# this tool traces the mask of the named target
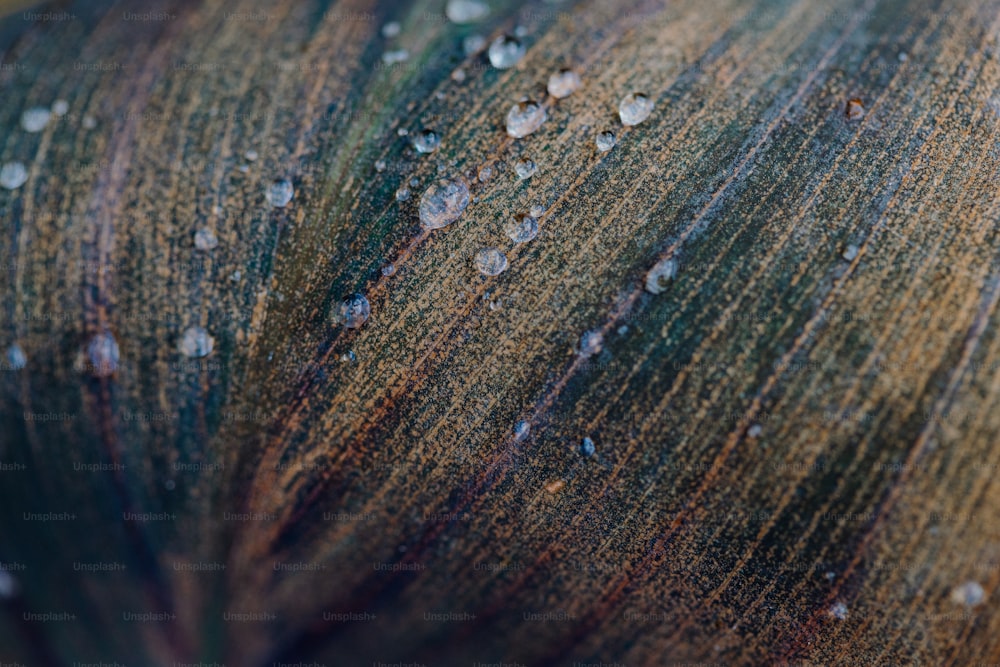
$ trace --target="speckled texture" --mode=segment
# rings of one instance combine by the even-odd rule
[[[277,662],[572,665],[1000,663],[1000,483],[1000,341],[997,335],[999,4],[995,1],[851,0],[835,8],[806,0],[492,3],[488,21],[458,28],[443,19],[444,2],[180,2],[64,3],[69,20],[29,20],[21,6],[0,23],[0,162],[23,161],[30,178],[16,191],[0,190],[1,350],[16,341],[28,356],[25,370],[0,372],[0,462],[21,467],[0,472],[0,557],[20,587],[0,618],[0,659],[44,666],[99,661],[149,665],[199,661],[254,666]],[[436,179],[462,176],[473,199],[457,222],[432,232],[418,225],[419,196]],[[526,56],[511,70],[492,69],[484,52],[465,57],[461,39],[476,32],[491,40],[524,25]],[[109,379],[80,373],[78,357],[91,336],[108,329],[120,345],[119,371]],[[535,133],[515,141],[504,132],[506,111],[526,94],[546,105],[548,119]],[[22,110],[65,98],[70,110],[34,135],[18,129]],[[622,128],[617,104],[630,91],[647,94],[656,108],[638,127]],[[354,292],[366,295],[372,314],[357,330],[337,325],[335,309]],[[209,357],[183,358],[177,344],[188,327],[203,327],[215,341]],[[563,100],[545,95],[547,77],[564,66],[579,72],[583,85]],[[510,266],[496,277],[478,275],[471,258],[489,245],[504,251]],[[515,245],[503,228],[538,205],[538,238]],[[659,295],[644,290],[649,269],[672,258],[677,274]],[[292,181],[296,195],[284,209],[268,207],[264,190],[280,177]],[[951,592],[969,580],[983,586],[984,601],[968,609]],[[426,127],[442,137],[434,154],[416,154],[411,136]],[[604,337],[595,355],[576,354],[587,330]],[[191,239],[203,227],[216,235],[218,247],[200,251]],[[527,157],[539,166],[532,178],[518,181],[513,164]],[[23,615],[74,612],[73,621],[40,623]],[[72,520],[39,522],[24,512],[70,512]],[[387,67],[382,52],[407,49],[410,60]],[[594,139],[610,129],[618,145],[602,154]],[[85,572],[74,563],[121,564],[112,572]],[[153,623],[127,620],[140,611],[167,614]],[[400,21],[399,37],[381,37],[383,23]],[[863,116],[847,116],[851,99],[861,100]],[[593,457],[580,454],[585,436],[597,445]],[[408,200],[394,196],[413,177]]]

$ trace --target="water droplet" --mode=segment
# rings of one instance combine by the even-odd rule
[[[647,119],[653,110],[654,104],[652,100],[642,93],[630,93],[623,98],[619,105],[619,114],[622,124],[626,126],[632,126],[637,125]]]
[[[203,327],[193,326],[188,328],[183,332],[179,347],[180,352],[185,356],[197,358],[204,357],[210,354],[214,348],[214,339]]]
[[[250,149],[245,152],[245,158],[250,161],[254,161],[258,159],[258,154],[256,150]]]
[[[4,163],[0,170],[0,185],[9,190],[13,190],[24,184],[28,178],[28,172],[24,164],[17,161]]]
[[[240,270],[235,270],[230,276],[230,280],[234,282],[238,282],[241,280],[242,274]]]
[[[274,207],[284,207],[290,202],[294,195],[294,188],[291,182],[286,179],[279,179],[272,182],[266,192],[266,200]]]
[[[571,69],[565,68],[551,74],[548,80],[547,87],[548,93],[554,97],[560,99],[567,97],[578,89],[582,83],[579,75]]]
[[[348,350],[346,353],[342,354],[340,358],[341,362],[346,363],[352,363],[356,362],[357,356],[354,350]]]
[[[546,213],[546,209],[540,205],[533,205],[530,210],[530,215],[535,218],[541,218]]]
[[[614,133],[610,131],[605,131],[598,134],[596,138],[596,145],[599,151],[604,152],[610,151],[616,144],[616,138]]]
[[[395,196],[396,200],[402,202],[407,201],[410,197],[410,190],[406,186],[402,186],[396,191]]]
[[[490,12],[490,8],[486,3],[479,0],[449,0],[446,6],[446,16],[452,22],[460,25],[480,21],[486,18]]]
[[[468,185],[464,179],[459,178],[454,180],[441,180],[431,185],[422,196],[419,206],[419,216],[421,224],[427,229],[436,229],[444,227],[457,220],[468,205],[470,197]]]
[[[396,37],[401,33],[401,24],[397,21],[392,21],[383,25],[381,29],[381,33],[384,38],[389,39]]]
[[[87,349],[87,354],[90,364],[90,370],[93,375],[102,378],[109,377],[117,373],[120,356],[119,346],[113,335],[107,331],[95,334],[90,340]]]
[[[490,61],[493,66],[499,69],[506,69],[514,66],[521,60],[525,53],[525,47],[519,39],[510,35],[502,35],[494,40],[490,45],[488,51],[488,56]]]
[[[26,354],[19,344],[13,343],[6,349],[6,356],[9,369],[16,371],[25,368],[27,361]]]
[[[532,159],[525,158],[518,161],[515,165],[515,172],[519,180],[524,180],[529,178],[537,172],[537,166]]]
[[[202,250],[211,250],[218,246],[218,240],[214,232],[207,228],[202,228],[197,230],[194,236],[194,244],[197,249]]]
[[[173,480],[169,480],[169,479],[164,482],[164,486],[166,490],[171,491],[175,490],[176,486],[176,482]]]
[[[972,581],[967,581],[951,590],[950,598],[953,603],[963,605],[969,607],[974,607],[982,603],[985,598],[985,592],[982,586],[978,582]]]
[[[359,328],[366,322],[370,314],[370,305],[366,297],[358,292],[350,296],[341,302],[338,311],[338,321],[348,328]]]
[[[48,123],[51,117],[51,111],[43,107],[34,107],[23,111],[21,118],[21,125],[24,130],[30,133],[36,133],[41,131]]]
[[[585,437],[582,441],[580,448],[580,453],[584,456],[588,457],[593,456],[596,450],[593,440],[589,437]]]
[[[582,334],[579,342],[578,353],[582,358],[588,358],[596,354],[600,353],[603,348],[603,334],[598,330],[592,330]]]
[[[531,134],[539,129],[548,116],[545,107],[532,100],[528,99],[519,102],[512,106],[506,117],[506,131],[511,137],[522,138]]]
[[[88,114],[83,117],[82,122],[82,126],[86,129],[95,129],[97,125],[97,121],[93,116]]]
[[[828,611],[829,615],[838,620],[846,620],[848,613],[848,607],[842,602],[838,601],[832,605]]]
[[[60,99],[54,101],[51,110],[54,115],[60,117],[65,116],[69,109],[69,105],[67,101]]]
[[[645,282],[645,290],[653,294],[659,294],[663,292],[671,280],[676,276],[677,270],[677,263],[671,258],[661,260],[654,265],[647,274]]]
[[[439,135],[434,131],[430,129],[425,129],[415,135],[413,139],[413,147],[420,153],[430,153],[436,150],[439,146],[441,141]]]
[[[379,159],[374,163],[374,167],[376,172],[380,173],[386,170],[387,164],[385,160]]]
[[[414,177],[410,178],[409,183],[410,187],[415,187],[419,185],[419,180],[417,177]]]
[[[759,424],[752,424],[748,430],[747,433],[750,438],[758,438],[761,434],[763,430],[762,426]]]
[[[908,61],[908,54],[905,52],[901,52],[898,54],[898,58],[899,62],[904,63]]]
[[[0,570],[0,598],[5,599],[12,599],[19,593],[19,586],[16,579],[6,570]]]
[[[858,256],[859,248],[855,245],[849,245],[843,250],[842,255],[843,259],[850,261],[854,260]]]
[[[505,227],[505,232],[510,239],[516,243],[525,243],[534,239],[538,233],[538,226],[537,219],[528,214],[524,214],[516,217],[507,223]]]
[[[382,55],[382,61],[387,65],[392,65],[404,62],[409,59],[409,52],[405,49],[397,49],[384,52]]]
[[[485,39],[482,35],[476,34],[467,35],[463,40],[463,50],[466,56],[474,55],[483,49],[485,45]]]
[[[497,276],[508,268],[508,261],[505,255],[500,249],[493,247],[488,247],[477,251],[474,260],[475,267],[480,273],[486,276]]]
[[[491,179],[493,175],[493,171],[492,167],[488,166],[484,166],[479,169],[477,176],[480,182],[484,183]]]
[[[861,100],[857,98],[853,98],[846,103],[845,114],[848,120],[857,120],[863,118],[866,112],[866,110]]]
[[[394,275],[396,272],[396,268],[394,264],[391,263],[384,266],[381,270],[382,275],[388,277]]]
[[[466,77],[466,73],[464,69],[458,68],[452,72],[451,77],[452,81],[457,83],[461,83],[465,81]]]
[[[514,435],[515,441],[520,442],[527,438],[530,433],[530,423],[523,420],[516,423],[514,429]]]

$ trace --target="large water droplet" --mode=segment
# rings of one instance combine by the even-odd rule
[[[582,441],[580,447],[580,453],[584,456],[589,457],[594,455],[596,448],[592,439],[588,437],[584,437]]]
[[[546,108],[533,100],[527,99],[513,105],[506,117],[506,131],[511,137],[522,138],[531,134],[540,128],[547,117]]]
[[[23,111],[21,118],[21,125],[24,130],[30,133],[40,132],[48,123],[51,117],[51,111],[43,107],[34,107]]]
[[[449,0],[446,7],[446,15],[449,20],[456,24],[465,24],[483,20],[489,14],[490,10],[488,5],[480,0]]]
[[[366,297],[358,292],[350,296],[340,303],[337,315],[338,321],[348,328],[359,328],[366,322],[370,314],[370,305]]]
[[[643,93],[630,93],[623,98],[619,105],[619,113],[621,121],[625,126],[630,126],[637,125],[647,119],[653,110],[654,104],[652,100]]]
[[[499,69],[506,69],[512,67],[518,63],[525,54],[525,47],[519,39],[510,35],[502,35],[494,40],[490,45],[488,52],[488,56],[490,61],[493,66]]]
[[[215,234],[211,229],[206,228],[202,228],[197,230],[194,236],[194,244],[197,249],[202,250],[211,250],[218,246],[218,240]]]
[[[120,358],[119,346],[113,335],[108,330],[94,335],[90,340],[87,349],[87,354],[90,365],[89,369],[94,376],[103,378],[113,376],[117,371]]]
[[[497,248],[493,247],[479,249],[474,258],[474,263],[478,271],[485,276],[497,276],[508,268],[508,261],[504,253]]]
[[[519,180],[524,180],[529,178],[537,172],[537,165],[532,159],[524,158],[515,163],[515,172]]]
[[[188,357],[200,358],[208,355],[214,350],[214,339],[203,327],[193,326],[184,331],[179,345],[179,349],[182,354]]]
[[[23,369],[27,363],[27,358],[25,352],[18,343],[13,343],[7,348],[6,357],[9,369],[15,371]]]
[[[294,188],[291,182],[286,179],[279,179],[270,184],[266,192],[266,200],[274,207],[284,207],[290,202],[294,195]]]
[[[659,294],[663,292],[671,280],[676,276],[677,270],[677,264],[671,257],[660,261],[653,266],[647,274],[645,282],[645,290],[653,294]]]
[[[459,178],[454,180],[441,180],[431,185],[422,196],[419,206],[419,216],[421,224],[427,229],[436,229],[444,227],[457,220],[468,205],[470,197],[468,185],[464,179]]]
[[[562,69],[550,75],[547,86],[548,93],[554,97],[561,99],[567,97],[579,88],[581,84],[580,76],[574,71],[570,69]]]
[[[420,153],[430,153],[436,150],[439,146],[441,141],[439,135],[434,131],[430,129],[425,129],[415,135],[413,139],[414,148]]]
[[[588,358],[600,352],[603,347],[603,334],[598,330],[588,331],[581,335],[578,348],[578,354],[583,358]]]
[[[596,145],[599,151],[604,152],[610,151],[616,144],[616,138],[613,132],[606,131],[598,134],[596,138]]]
[[[24,184],[28,178],[28,171],[23,163],[16,161],[4,163],[0,170],[0,185],[9,190],[13,190]]]
[[[522,214],[509,221],[505,227],[505,232],[510,239],[516,243],[524,243],[532,240],[538,235],[538,224],[536,218],[526,214]]]

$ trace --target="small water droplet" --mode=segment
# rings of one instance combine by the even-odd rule
[[[69,104],[66,100],[58,99],[53,102],[51,110],[53,115],[60,117],[65,116],[68,112],[69,108]]]
[[[214,339],[204,328],[197,326],[191,326],[184,331],[180,340],[179,349],[184,356],[195,358],[205,357],[213,351],[214,347]]]
[[[0,185],[9,190],[13,190],[24,184],[28,178],[28,173],[27,169],[23,163],[18,161],[4,163],[0,170]]]
[[[13,343],[6,349],[6,357],[8,364],[8,368],[15,371],[23,369],[27,364],[27,358],[25,352],[18,343]]]
[[[982,603],[985,598],[985,592],[982,586],[976,581],[967,581],[951,590],[950,598],[953,603],[970,607],[975,607]]]
[[[6,570],[0,570],[0,598],[5,599],[13,599],[19,592],[19,586],[16,579]]]
[[[468,185],[464,179],[459,178],[452,180],[441,180],[431,185],[422,196],[419,206],[419,216],[421,224],[427,229],[436,229],[444,227],[457,220],[468,205],[470,197]]]
[[[747,433],[750,438],[758,438],[761,434],[763,430],[762,426],[759,424],[753,424],[748,429]]]
[[[458,68],[452,72],[451,77],[452,81],[457,83],[461,83],[465,81],[466,77],[466,73],[464,69]]]
[[[370,314],[370,305],[366,297],[358,292],[350,296],[341,302],[338,311],[338,319],[346,328],[359,328],[366,322]]]
[[[854,260],[858,256],[859,252],[859,248],[855,245],[849,245],[843,250],[842,255],[843,259],[850,261]]]
[[[380,173],[385,171],[387,164],[385,160],[379,159],[374,163],[374,167],[376,172]]]
[[[479,169],[477,176],[479,181],[483,183],[487,182],[491,179],[493,175],[493,171],[492,167],[488,166],[484,166]]]
[[[545,107],[530,99],[525,99],[512,106],[506,117],[506,131],[512,138],[522,138],[531,134],[538,130],[547,118],[547,112]]]
[[[596,450],[594,443],[592,439],[588,437],[584,437],[581,443],[580,448],[580,453],[584,456],[588,457],[593,456]]]
[[[396,200],[402,202],[407,201],[410,197],[410,190],[406,186],[402,186],[396,191],[395,196]]]
[[[863,118],[866,112],[866,110],[862,102],[859,98],[853,98],[848,101],[845,108],[845,114],[848,120],[857,120]]]
[[[842,602],[838,601],[832,605],[828,611],[829,615],[838,620],[846,620],[848,613],[848,607]]]
[[[294,188],[291,182],[286,179],[279,179],[272,182],[266,192],[266,199],[271,206],[280,208],[286,206],[292,199],[294,195]]]
[[[481,21],[488,16],[490,9],[488,5],[480,0],[449,0],[446,6],[446,16],[452,22],[459,25]]]
[[[396,274],[396,268],[394,264],[390,263],[382,267],[381,271],[382,275],[387,277]]]
[[[617,330],[617,334],[621,336],[625,335],[628,331],[629,329],[628,325],[621,325]]]
[[[24,130],[30,133],[36,133],[41,131],[48,123],[51,117],[51,111],[43,107],[33,107],[23,112],[21,118],[21,125]]]
[[[352,363],[356,362],[357,358],[356,353],[352,350],[348,350],[346,353],[342,354],[340,358],[341,362],[346,363]]]
[[[583,358],[588,358],[596,354],[600,353],[603,348],[603,334],[598,330],[588,331],[581,335],[578,348],[578,354]]]
[[[515,165],[515,172],[519,180],[524,180],[529,178],[537,172],[537,165],[532,159],[525,158],[518,161]]]
[[[485,39],[482,35],[476,34],[467,35],[463,40],[463,50],[466,56],[474,55],[483,49],[485,45]]]
[[[173,480],[169,480],[169,479],[164,482],[164,486],[166,490],[171,491],[175,490],[176,486],[176,482]]]
[[[397,49],[384,52],[382,55],[382,60],[384,64],[389,65],[405,62],[409,59],[409,52],[405,49]]]
[[[439,146],[441,141],[439,135],[434,131],[430,129],[425,129],[415,135],[413,139],[413,147],[420,153],[430,153],[436,150]]]
[[[482,274],[486,276],[497,276],[508,268],[508,261],[505,254],[499,249],[494,247],[487,247],[476,252],[474,259],[474,263],[477,270]]]
[[[414,177],[410,178],[409,183],[410,187],[415,187],[419,185],[419,180],[417,177]]]
[[[382,26],[381,33],[384,38],[389,39],[396,37],[401,33],[401,24],[397,21],[390,21]]]
[[[653,294],[659,294],[663,292],[671,280],[676,276],[677,270],[677,263],[671,258],[661,260],[654,265],[647,274],[645,282],[645,290]]]
[[[525,53],[525,48],[521,41],[515,37],[510,35],[501,35],[490,44],[488,51],[488,56],[490,61],[493,66],[499,69],[506,69],[514,66],[521,60]]]
[[[654,102],[643,93],[630,93],[623,98],[619,105],[619,114],[622,124],[626,126],[633,126],[639,124],[648,118],[654,107]]]
[[[234,270],[230,276],[230,280],[234,282],[239,282],[241,279],[242,275],[240,270]]]
[[[530,209],[530,215],[535,218],[541,218],[546,213],[546,209],[540,205],[533,205]]]
[[[901,52],[898,54],[898,58],[899,62],[904,63],[908,61],[908,54],[905,52]]]
[[[575,71],[565,68],[551,74],[548,80],[547,87],[548,93],[554,97],[560,99],[567,97],[578,89],[582,83],[579,75]]]
[[[505,227],[505,232],[510,239],[516,243],[525,243],[534,239],[538,233],[538,226],[537,219],[530,215],[522,214],[509,221]]]
[[[211,250],[218,246],[218,240],[215,234],[211,229],[206,228],[202,228],[197,230],[194,236],[194,244],[197,249],[202,250]]]
[[[251,162],[257,160],[259,156],[256,150],[250,149],[245,152],[245,158]]]
[[[514,431],[514,440],[520,442],[527,438],[530,433],[530,422],[522,420],[515,424]]]
[[[104,378],[114,375],[117,371],[120,358],[119,346],[113,335],[108,330],[96,334],[91,338],[87,347],[87,354],[90,364],[90,371],[96,377]]]
[[[606,152],[614,148],[616,144],[616,138],[614,133],[610,131],[605,131],[598,134],[596,138],[596,145],[599,151]]]
[[[96,118],[88,114],[83,117],[82,122],[82,126],[86,129],[90,130],[96,128],[97,124]]]

